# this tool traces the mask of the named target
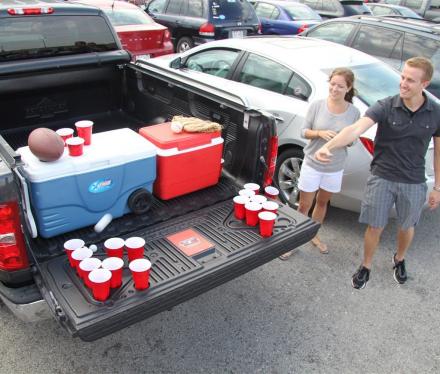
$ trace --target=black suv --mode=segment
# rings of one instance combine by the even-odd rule
[[[324,19],[350,16],[354,15],[367,14],[372,14],[369,8],[365,5],[363,0],[296,0],[299,2],[307,5],[316,11]]]
[[[168,27],[172,35],[172,38],[177,52],[182,52],[200,44],[217,39],[238,38],[259,33],[260,27],[258,19],[254,9],[250,3],[246,0],[152,0],[148,5],[146,9],[147,13],[157,22]]]
[[[379,58],[393,67],[399,70],[403,69],[404,61],[415,56],[423,56],[431,59],[435,67],[434,78],[428,90],[440,99],[440,25],[429,21],[394,17],[354,16],[342,19],[328,20],[302,33],[301,35],[327,40],[352,47]]]

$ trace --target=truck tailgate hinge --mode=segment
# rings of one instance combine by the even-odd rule
[[[51,291],[49,291],[49,295],[54,308],[55,314],[58,319],[62,322],[66,321],[66,316],[63,310],[56,299]]]

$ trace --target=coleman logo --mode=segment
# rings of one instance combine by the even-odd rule
[[[114,187],[112,186],[114,185],[111,179],[102,179],[94,182],[89,185],[88,191],[92,193],[101,193],[109,190]]]

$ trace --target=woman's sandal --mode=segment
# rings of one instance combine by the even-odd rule
[[[318,248],[321,254],[328,254],[329,252],[329,251],[326,244],[321,242],[318,238],[315,238],[311,240],[311,243]]]
[[[293,251],[288,251],[290,252],[287,252],[279,256],[279,259],[284,261],[288,260],[293,253]]]

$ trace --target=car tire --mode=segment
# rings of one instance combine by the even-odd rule
[[[190,37],[181,37],[178,41],[176,47],[176,53],[179,53],[184,52],[194,47],[194,42],[192,38]]]
[[[299,196],[298,181],[301,167],[304,157],[303,149],[294,147],[285,150],[278,156],[275,174],[275,182],[280,191],[279,197],[283,202],[287,203],[292,207],[296,209],[298,205]]]

